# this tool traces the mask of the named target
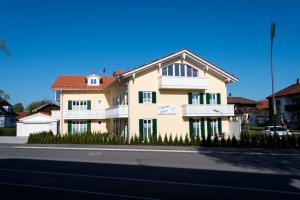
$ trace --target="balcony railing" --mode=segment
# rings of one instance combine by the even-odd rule
[[[182,106],[182,115],[185,116],[193,117],[204,116],[234,116],[234,105],[212,105],[194,104],[187,104]]]
[[[128,105],[120,105],[114,108],[107,109],[105,110],[106,112],[106,118],[127,118],[128,116]]]
[[[158,78],[159,88],[162,89],[208,89],[209,83],[208,78],[204,77],[187,77],[165,76],[161,76]]]
[[[97,111],[91,110],[67,110],[63,111],[63,118],[66,119],[100,119],[119,118],[124,118],[128,117],[128,106],[126,105],[120,105],[117,107],[104,110]],[[54,111],[52,111],[52,117],[56,119],[60,119],[61,117],[61,112],[58,110]]]

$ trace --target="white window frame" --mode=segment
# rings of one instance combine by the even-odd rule
[[[210,104],[215,105],[217,104],[217,93],[210,93]]]
[[[87,110],[87,104],[88,100],[72,100],[72,110]]]
[[[143,96],[143,103],[147,103],[145,104],[149,103],[147,104],[152,104],[152,91],[144,91],[142,92]]]
[[[87,132],[87,121],[72,121],[72,134],[78,133],[82,133]]]
[[[196,105],[200,104],[200,92],[192,92],[192,104],[196,104]]]
[[[202,132],[201,125],[201,119],[194,119],[193,125],[193,129],[196,137],[198,135],[200,138],[201,136],[201,130]]]
[[[148,118],[149,119],[143,119],[143,140],[149,140],[150,138],[153,134],[153,120]]]
[[[211,119],[211,130],[212,136],[216,137],[214,136],[220,137],[221,135],[220,134],[222,133],[219,133],[219,121],[216,119]]]
[[[162,68],[161,73],[162,76],[176,77],[198,77],[199,75],[199,70],[195,67],[189,64],[176,63],[172,63],[172,64],[167,65]],[[179,66],[179,72],[178,76],[175,75],[175,64]],[[191,76],[187,76],[187,68],[190,67],[191,69]],[[168,68],[171,67],[172,71],[172,75],[169,75],[169,71]],[[184,69],[184,76],[181,73],[182,66]],[[163,75],[163,70],[166,69],[166,75]],[[194,69],[196,72],[196,76],[192,76],[194,75],[193,73]]]

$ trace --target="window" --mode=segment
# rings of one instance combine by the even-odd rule
[[[72,124],[72,131],[73,135],[75,133],[80,133],[87,132],[87,121],[73,121]]]
[[[98,100],[97,102],[99,106],[100,105],[102,104],[102,100]]]
[[[148,91],[143,91],[143,103],[152,103],[152,92]]]
[[[199,119],[195,119],[193,123],[193,127],[195,135],[195,136],[199,135],[197,136],[201,137],[201,120]]]
[[[192,104],[200,104],[200,93],[193,92],[192,95]]]
[[[152,120],[150,119],[144,119],[143,122],[143,139],[145,140],[149,140],[152,134]]]
[[[162,68],[162,76],[175,76],[180,77],[178,76],[185,77],[198,77],[198,70],[190,66],[185,64],[175,63]]]
[[[219,121],[216,119],[212,119],[211,122],[211,126],[212,136],[219,137],[220,137],[222,133],[219,133]]]
[[[87,100],[79,100],[77,101],[72,101],[72,110],[87,110]]]
[[[217,98],[217,93],[210,93],[210,104],[217,104],[218,103]]]
[[[90,84],[93,85],[97,84],[97,80],[95,79],[90,79]]]

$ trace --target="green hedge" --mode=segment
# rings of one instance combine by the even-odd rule
[[[16,136],[16,128],[0,128],[0,136]]]
[[[240,140],[237,140],[234,136],[231,138],[214,138],[212,141],[210,138],[202,139],[198,136],[194,138],[189,139],[188,135],[178,137],[177,134],[173,139],[173,135],[162,137],[159,133],[158,137],[152,137],[147,141],[143,141],[139,139],[136,135],[126,141],[124,137],[116,136],[115,134],[103,133],[86,133],[67,135],[69,134],[61,135],[55,135],[51,132],[45,132],[30,134],[28,141],[28,143],[53,144],[129,144],[140,145],[138,144],[147,145],[174,145],[178,146],[191,145],[219,147],[243,147],[266,148],[271,148],[275,146],[274,137],[270,135],[264,134],[262,132],[252,131],[242,131]],[[294,135],[288,136],[277,137],[278,145],[276,146],[283,148],[300,148],[300,135]]]

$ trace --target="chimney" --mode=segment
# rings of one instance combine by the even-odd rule
[[[299,85],[300,85],[300,78],[297,78],[296,84]]]

